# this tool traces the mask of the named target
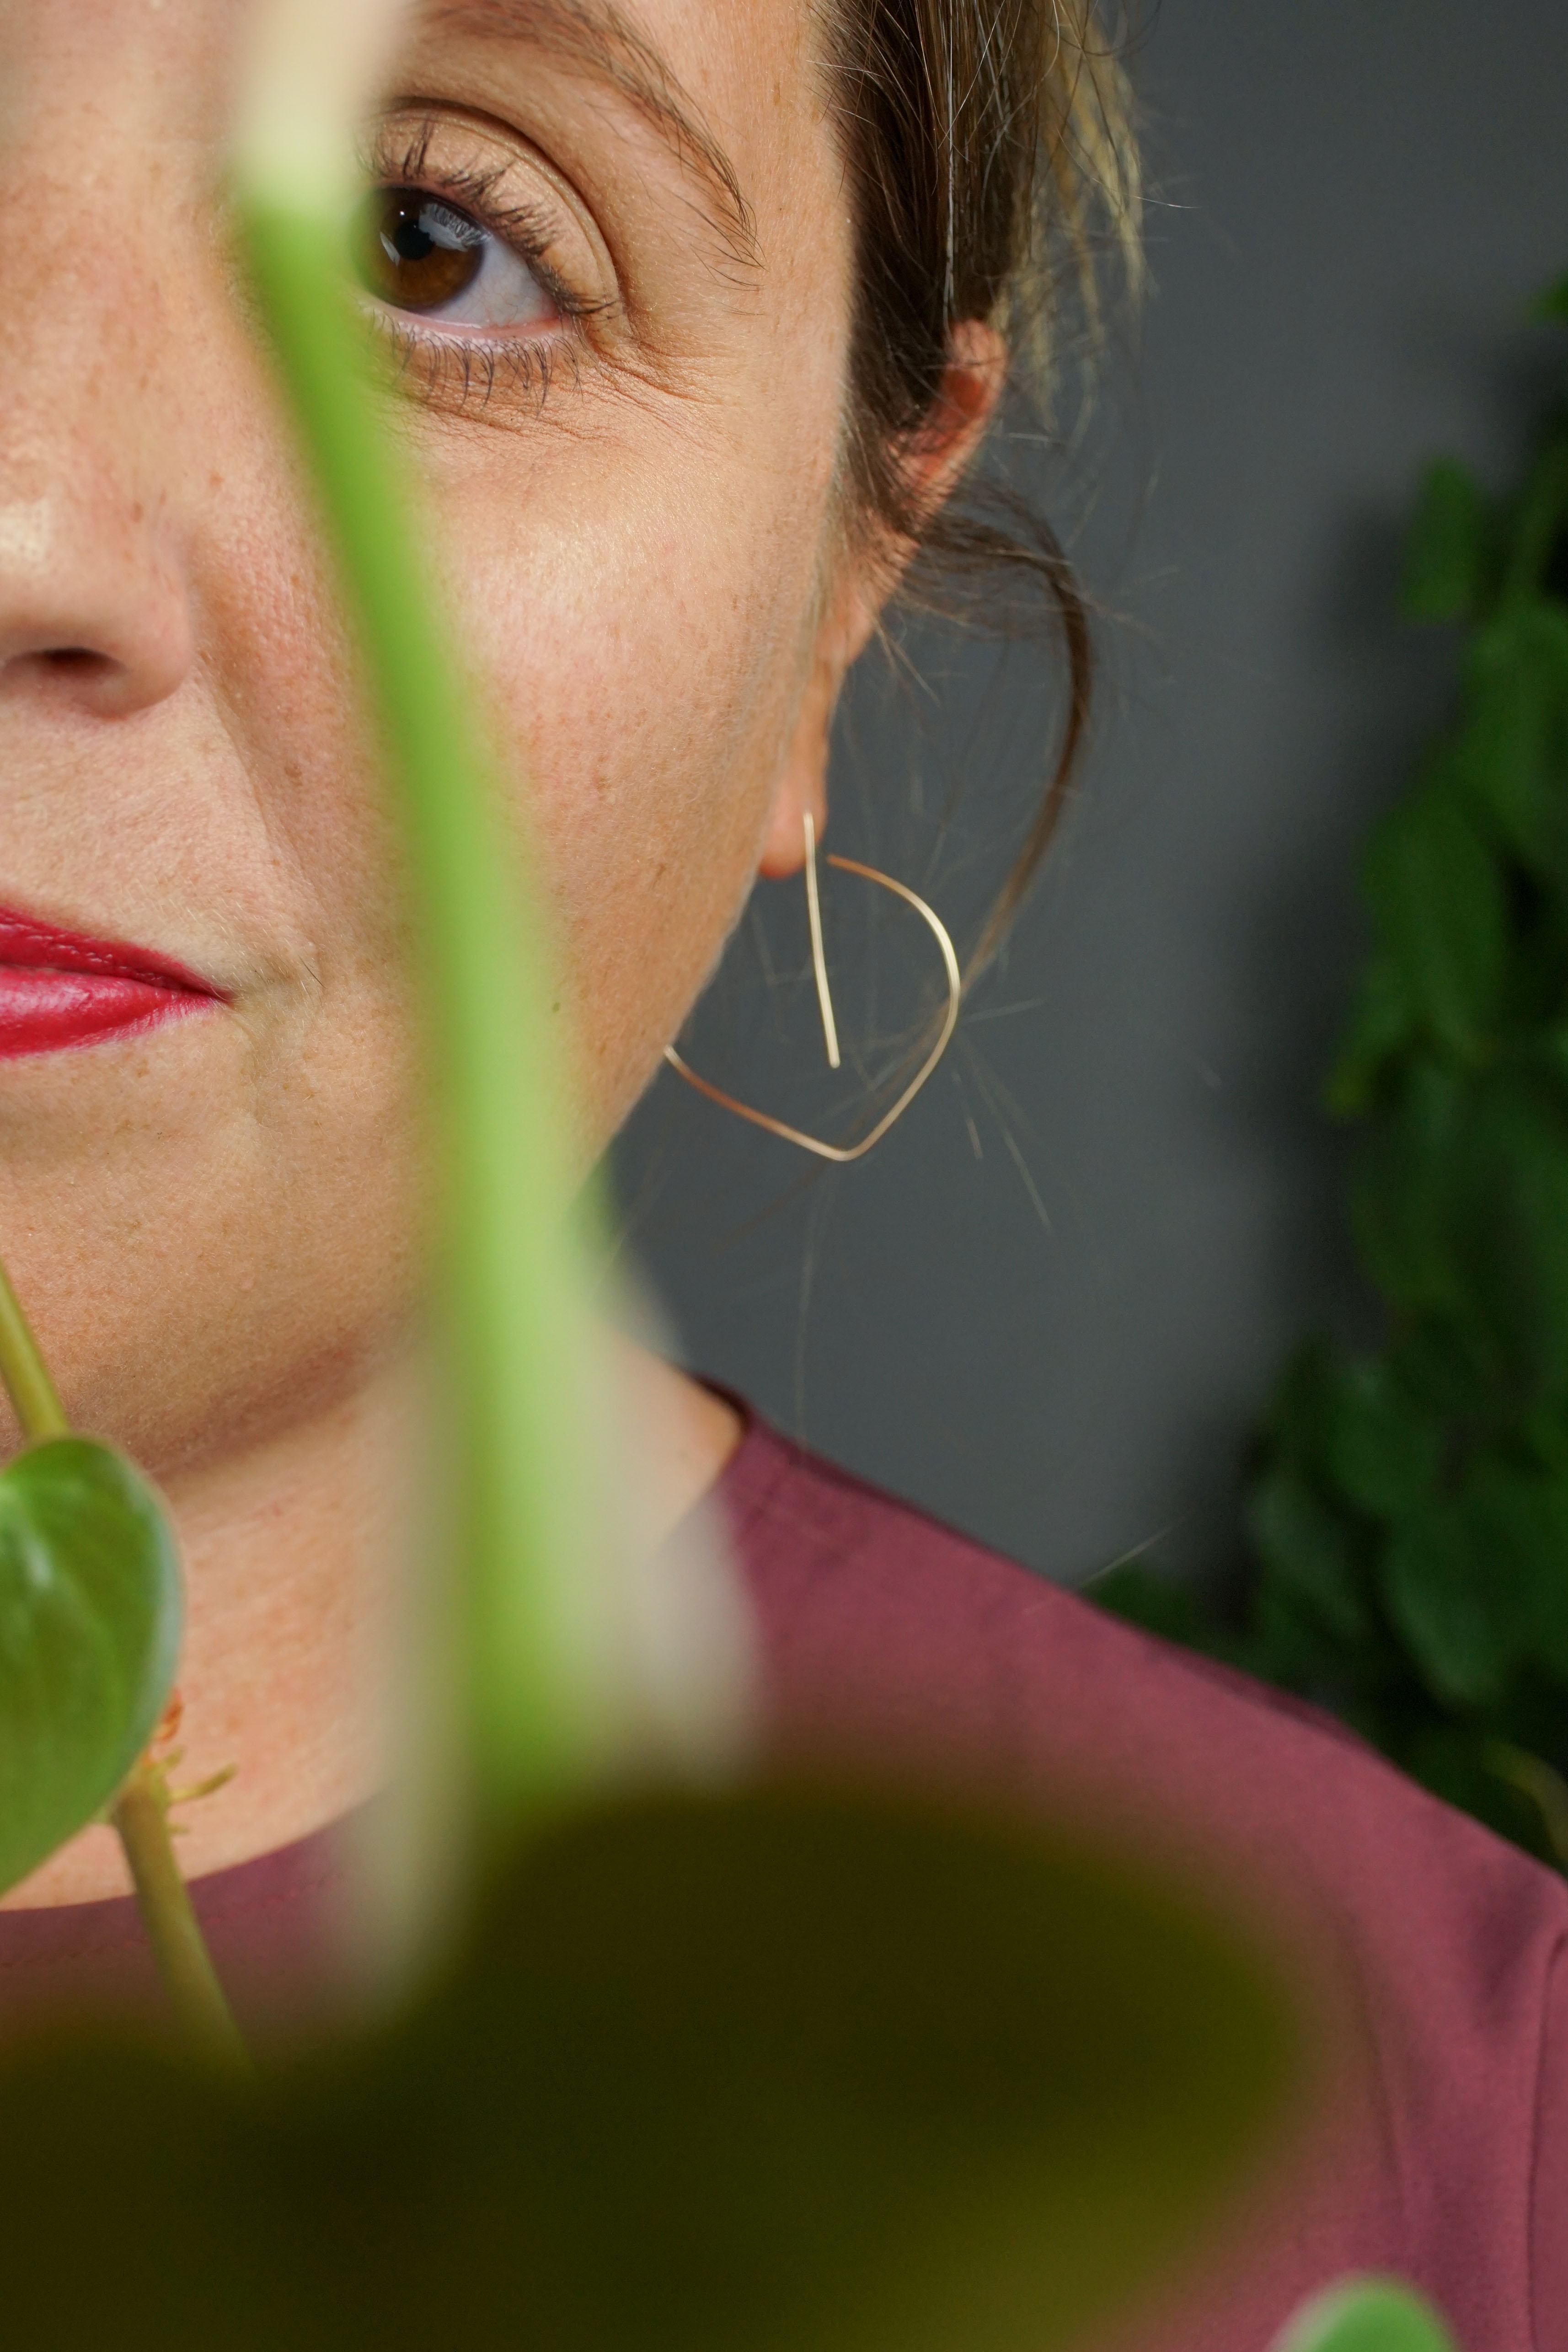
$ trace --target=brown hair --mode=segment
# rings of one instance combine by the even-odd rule
[[[852,327],[847,470],[851,509],[920,554],[908,581],[927,608],[972,608],[974,583],[998,572],[1040,593],[1067,661],[1070,696],[1040,806],[971,959],[971,978],[993,953],[1049,848],[1084,738],[1093,680],[1093,650],[1086,601],[1050,523],[999,489],[927,511],[914,498],[907,459],[939,409],[955,328],[974,320],[999,325],[1009,340],[1014,379],[1048,404],[1073,314],[1092,346],[1102,320],[1101,278],[1108,261],[1135,290],[1140,267],[1138,159],[1118,47],[1101,27],[1094,0],[822,0],[833,102],[849,177],[858,244],[857,310]]]

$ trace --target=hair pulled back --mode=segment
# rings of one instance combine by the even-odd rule
[[[971,977],[993,952],[1048,849],[1084,738],[1094,674],[1086,601],[1051,524],[998,487],[933,511],[919,503],[909,459],[940,412],[956,328],[977,320],[999,327],[1028,390],[1045,405],[1070,334],[1093,341],[1101,318],[1101,275],[1111,265],[1136,289],[1140,260],[1138,161],[1117,44],[1101,23],[1094,0],[821,0],[834,108],[851,188],[858,250],[856,311],[852,321],[846,491],[850,511],[918,553],[914,591],[927,609],[971,609],[979,582],[1008,578],[1048,614],[1065,656],[1070,693],[1040,804],[971,961]]]

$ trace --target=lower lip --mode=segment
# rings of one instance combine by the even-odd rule
[[[0,1059],[28,1057],[131,1036],[212,1007],[215,1000],[206,993],[127,976],[0,963]]]

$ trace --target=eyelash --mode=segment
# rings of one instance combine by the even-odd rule
[[[413,131],[398,153],[384,144],[365,159],[366,176],[373,185],[413,187],[453,205],[504,243],[534,275],[556,309],[565,333],[495,339],[442,334],[438,324],[419,323],[378,302],[372,311],[403,376],[416,380],[422,397],[483,408],[499,387],[542,408],[564,357],[576,382],[588,323],[612,308],[611,302],[586,300],[570,288],[545,257],[554,239],[552,218],[543,206],[499,200],[497,192],[508,174],[504,164],[484,172],[431,168],[427,157],[440,126],[433,120]]]

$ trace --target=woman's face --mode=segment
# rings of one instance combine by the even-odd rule
[[[236,1434],[330,1406],[397,1340],[417,1286],[417,1183],[398,898],[358,732],[352,684],[287,437],[234,275],[219,189],[246,0],[6,0],[0,11],[0,909],[178,961],[214,992],[191,1015],[93,1044],[0,1059],[0,1242],[78,1415],[166,1470]],[[368,164],[383,190],[351,234],[389,341],[392,427],[430,488],[436,570],[544,855],[562,940],[561,1016],[578,1060],[586,1146],[598,1149],[641,1090],[710,967],[760,862],[784,871],[819,793],[831,698],[864,627],[864,600],[839,552],[832,502],[845,385],[850,257],[845,193],[805,0],[638,0],[636,13],[570,0],[437,0],[415,20]]]

